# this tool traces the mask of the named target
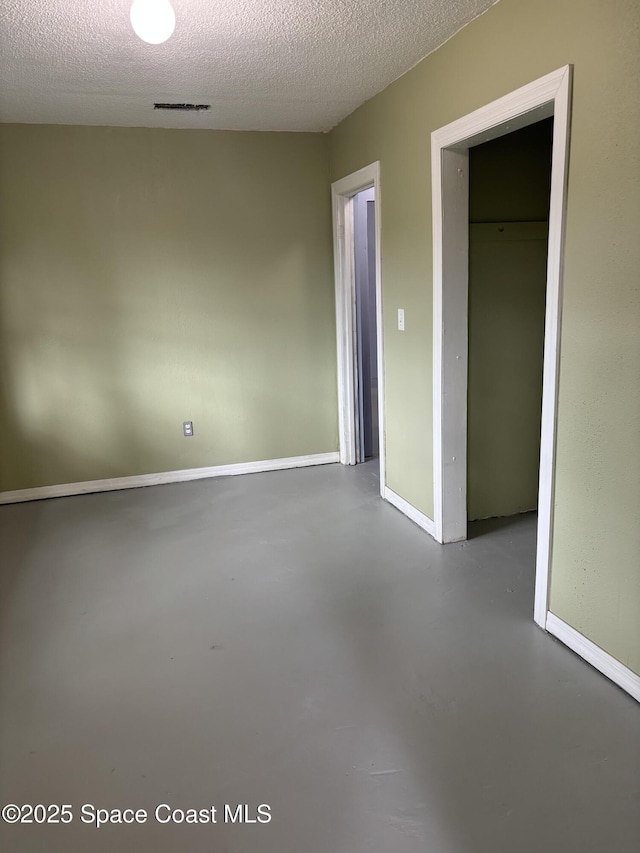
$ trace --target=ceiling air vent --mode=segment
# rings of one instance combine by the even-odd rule
[[[173,103],[154,103],[154,110],[163,110],[184,111],[195,112],[206,111],[210,109],[210,104]]]

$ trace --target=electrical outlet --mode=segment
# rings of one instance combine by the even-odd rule
[[[405,331],[405,313],[403,308],[398,308],[398,331]]]
[[[183,433],[185,437],[192,437],[194,433],[193,432],[193,421],[183,421]]]

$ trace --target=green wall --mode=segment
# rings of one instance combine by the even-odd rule
[[[547,247],[553,119],[547,119],[469,150],[469,321],[467,505],[469,520],[511,515],[537,508],[540,441]]]
[[[640,52],[637,47],[640,6],[636,0],[536,0],[502,0],[414,68],[351,115],[331,132],[330,155],[332,181],[378,159],[381,163],[381,216],[388,486],[432,518],[433,509],[432,430],[432,275],[430,147],[431,131],[567,63],[575,65],[565,264],[551,594],[551,611],[640,674],[640,307]],[[393,328],[397,306],[406,309],[406,331],[400,334]]]
[[[63,483],[333,451],[337,450],[337,424],[334,302],[326,137],[321,135],[3,125],[0,134],[0,491]],[[182,437],[182,420],[194,420],[194,438]]]
[[[546,222],[530,222],[470,224],[469,237],[469,334],[467,466],[467,511],[469,520],[512,515],[535,509],[537,505],[539,468],[547,246],[548,227]]]
[[[548,221],[549,213],[553,118],[548,118],[469,149],[469,222],[474,223]]]

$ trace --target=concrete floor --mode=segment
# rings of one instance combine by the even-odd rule
[[[636,853],[640,848],[640,710],[637,703],[532,623],[535,518],[477,524],[468,543],[442,547],[376,495],[375,464],[349,469],[333,466],[172,485],[0,507],[1,610],[0,695],[0,799],[5,803],[72,804],[75,818],[70,825],[0,825],[0,848],[7,853],[353,853]],[[146,824],[96,828],[80,821],[80,806],[147,809]],[[219,807],[216,825],[159,824],[152,815],[157,804],[183,809]],[[224,824],[223,806],[270,804],[273,818],[269,824]]]

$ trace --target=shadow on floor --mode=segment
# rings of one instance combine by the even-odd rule
[[[468,522],[467,535],[469,540],[474,539],[500,531],[516,527],[523,524],[523,522],[537,523],[537,513],[534,511],[509,516],[477,520]]]

